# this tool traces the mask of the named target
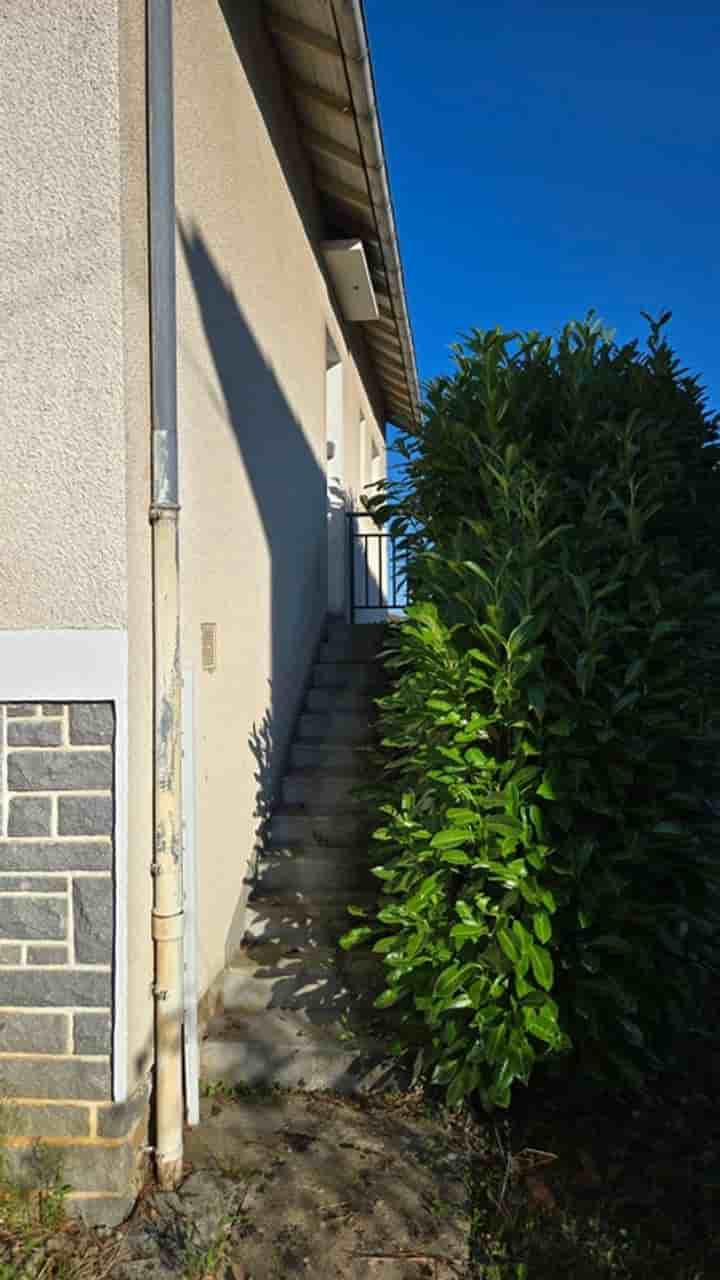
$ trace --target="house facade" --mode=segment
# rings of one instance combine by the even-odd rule
[[[96,1221],[118,1222],[132,1206],[144,1153],[155,1151],[161,1183],[173,1186],[182,1169],[182,1123],[193,1116],[199,1031],[229,960],[243,941],[253,866],[326,618],[348,612],[347,517],[365,486],[385,474],[385,424],[411,421],[417,411],[417,384],[398,248],[360,0],[61,0],[11,0],[0,15],[0,145],[5,175],[0,213],[0,475],[0,1059],[1,1139],[8,1166],[29,1177],[38,1140],[57,1151],[75,1210]]]

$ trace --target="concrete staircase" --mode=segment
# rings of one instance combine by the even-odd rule
[[[211,1020],[202,1053],[202,1078],[236,1084],[286,1086],[353,1091],[371,1087],[386,1071],[383,1053],[372,1034],[374,994],[383,987],[381,965],[366,953],[341,951],[337,939],[355,923],[346,908],[352,903],[363,905],[374,897],[367,838],[377,818],[353,791],[367,779],[367,754],[374,737],[374,698],[381,690],[381,670],[377,657],[386,629],[384,625],[353,626],[332,621],[318,654],[289,755],[289,768],[282,781],[280,802],[271,819],[268,838],[248,911],[245,944],[223,976],[223,1014]]]

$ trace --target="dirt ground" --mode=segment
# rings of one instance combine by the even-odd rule
[[[27,1196],[0,1185],[0,1280],[285,1280],[295,1276],[321,1280],[621,1280],[717,1280],[720,1275],[720,1036],[696,1035],[684,1042],[675,1071],[648,1083],[642,1095],[610,1094],[571,1071],[539,1082],[517,1096],[509,1113],[485,1117],[449,1113],[420,1091],[349,1099],[337,1095],[279,1091],[236,1093],[215,1087],[202,1103],[202,1124],[186,1134],[186,1177],[176,1193],[160,1194],[149,1181],[130,1220],[115,1230],[91,1229],[63,1218],[62,1196],[46,1195],[43,1223],[28,1211]]]
[[[119,1280],[176,1276],[233,1280],[278,1280],[306,1276],[318,1280],[450,1280],[468,1273],[470,1152],[461,1127],[453,1132],[430,1116],[418,1097],[351,1100],[333,1095],[284,1092],[254,1093],[238,1098],[218,1092],[202,1101],[201,1125],[185,1135],[189,1176],[176,1195],[149,1194],[123,1232],[125,1246],[111,1273]]]
[[[205,1100],[201,1126],[188,1134],[187,1159],[207,1169],[216,1165],[247,1183],[235,1233],[247,1280],[278,1280],[287,1276],[312,1276],[316,1280],[357,1280],[374,1275],[380,1280],[442,1280],[465,1272],[469,1226],[469,1154],[458,1148],[458,1139],[406,1099],[354,1102],[328,1095],[286,1093],[235,1101]]]

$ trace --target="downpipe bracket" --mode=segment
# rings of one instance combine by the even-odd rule
[[[164,502],[151,504],[149,508],[149,520],[151,524],[163,519],[177,519],[181,506],[177,503]]]

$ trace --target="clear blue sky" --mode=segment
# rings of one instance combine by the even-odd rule
[[[421,377],[425,379],[449,367],[448,345],[469,327],[535,328],[550,332],[593,306],[623,341],[644,331],[640,310],[673,309],[670,337],[687,366],[701,374],[714,409],[720,409],[720,0],[668,4],[666,0],[555,3],[551,0],[366,0],[367,18]]]

